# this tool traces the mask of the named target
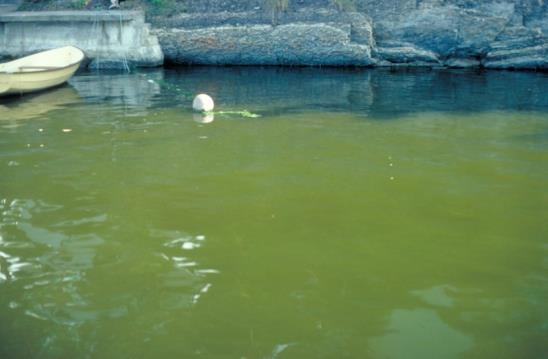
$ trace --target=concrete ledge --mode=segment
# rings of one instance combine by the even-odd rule
[[[138,19],[144,19],[144,14],[140,11],[43,11],[41,12],[13,12],[5,14],[0,14],[0,22],[6,23],[13,22],[99,22],[130,21]]]
[[[144,12],[139,11],[60,11],[56,12],[18,12],[0,15],[0,57],[18,57],[44,50],[69,45],[77,46],[83,50],[89,60],[90,66],[97,68],[109,68],[146,67],[162,65],[164,56],[156,36],[150,33],[150,27],[145,22]]]

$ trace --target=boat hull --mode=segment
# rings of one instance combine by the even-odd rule
[[[27,70],[17,71],[12,71],[0,72],[0,96],[29,93],[38,91],[57,86],[67,81],[78,69],[83,58],[83,52],[82,56],[75,62],[68,64],[64,63],[58,64],[52,64],[49,58],[48,66],[41,66],[37,64],[36,57],[39,61],[39,54],[27,58],[35,57],[34,61],[30,62],[30,66],[25,63],[25,58],[2,65],[7,68],[12,64],[16,63],[21,69],[25,68]],[[71,48],[76,50],[81,52],[79,49]]]

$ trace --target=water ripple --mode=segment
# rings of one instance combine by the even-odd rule
[[[152,230],[150,236],[164,238],[163,246],[167,249],[159,254],[162,258],[172,263],[174,270],[161,275],[164,285],[170,288],[186,288],[185,300],[183,305],[194,305],[198,303],[199,299],[209,291],[212,285],[211,283],[205,282],[205,277],[212,274],[220,274],[219,270],[208,268],[200,268],[199,262],[195,259],[190,258],[186,253],[200,248],[207,243],[205,235],[190,235],[177,231],[164,231]],[[181,307],[180,302],[177,307]]]

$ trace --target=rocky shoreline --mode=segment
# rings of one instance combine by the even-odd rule
[[[347,0],[353,3],[352,9],[343,9],[333,5],[341,0],[289,0],[284,8],[273,9],[264,6],[280,0],[183,0],[175,3],[185,7],[183,11],[175,11],[166,16],[149,10],[146,21],[150,23],[150,36],[157,38],[166,62],[177,64],[222,65],[346,66],[381,67],[431,67],[548,70],[548,2],[541,0],[393,0],[378,1],[370,0]]]
[[[353,12],[337,10],[320,0],[310,0],[301,6],[296,6],[276,15],[274,24],[272,15],[258,6],[240,11],[229,11],[221,6],[206,12],[196,11],[167,18],[151,17],[153,33],[157,35],[167,62],[212,65],[303,65],[409,67],[427,67],[517,69],[548,70],[548,4],[538,0],[491,1],[427,0],[421,1],[391,0],[383,2],[361,1],[362,6]]]

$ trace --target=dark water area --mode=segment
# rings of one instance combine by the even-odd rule
[[[479,112],[505,110],[542,111],[548,108],[547,84],[548,73],[468,70],[435,70],[427,69],[391,70],[385,69],[369,70],[322,68],[286,68],[268,67],[264,68],[232,67],[218,68],[198,67],[171,71],[173,78],[165,80],[167,84],[181,85],[181,81],[189,88],[200,88],[226,101],[227,105],[241,106],[249,103],[261,107],[270,105],[282,112],[306,108],[359,113],[377,118],[389,118],[424,111]]]
[[[502,71],[427,69],[366,69],[251,67],[179,67],[128,74],[115,71],[101,75],[88,71],[83,71],[70,82],[85,102],[99,101],[143,107],[177,106],[188,109],[187,99],[191,101],[196,92],[204,92],[223,102],[224,107],[252,106],[269,111],[279,112],[312,109],[350,112],[378,119],[388,119],[416,112],[432,111],[449,112],[528,111],[545,111],[548,107],[547,85],[548,73]],[[38,95],[29,95],[22,99],[18,97],[4,98],[1,103],[5,106],[17,106]]]
[[[0,99],[0,358],[147,358],[160,357],[235,358],[542,358],[548,351],[546,339],[548,321],[548,73],[427,70],[375,70],[288,68],[191,67],[127,73],[80,72],[65,86],[38,94]],[[209,93],[217,102],[214,113],[194,114],[189,106],[197,93]]]

